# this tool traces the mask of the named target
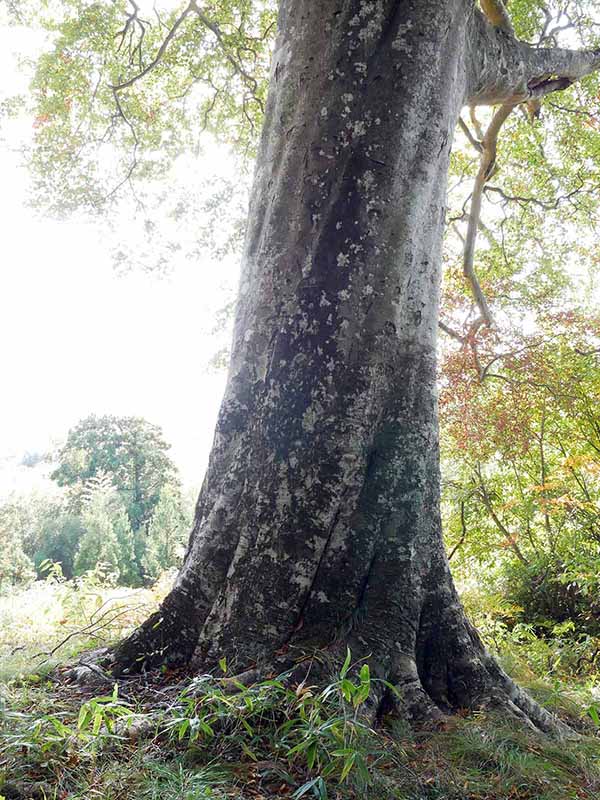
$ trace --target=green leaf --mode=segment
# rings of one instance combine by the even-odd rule
[[[306,752],[307,767],[312,770],[316,759],[317,751],[317,744],[315,740],[309,747]]]
[[[340,683],[340,689],[342,694],[344,698],[347,702],[351,702],[357,688],[352,682],[347,679],[343,679]]]
[[[298,800],[312,790],[314,796],[319,800],[327,800],[328,795],[326,785],[322,777],[318,776],[299,787],[292,796],[293,800]]]
[[[241,744],[242,749],[247,756],[252,760],[255,762],[258,762],[258,758],[256,754],[242,741]]]
[[[346,758],[341,774],[340,779],[342,782],[345,781],[351,771],[356,759],[357,753],[353,752],[351,755]]]
[[[190,727],[190,720],[185,718],[178,728],[178,738],[180,742],[183,739],[187,732]]]
[[[361,668],[359,675],[362,684],[370,683],[370,670],[368,664],[364,664]]]
[[[587,709],[587,713],[590,717],[596,726],[600,727],[600,716],[599,711],[597,706],[592,705]]]
[[[350,666],[351,660],[351,653],[350,648],[347,648],[347,652],[345,660],[343,665],[340,671],[340,678],[344,679],[346,675]]]
[[[92,727],[92,731],[93,735],[98,735],[102,725],[103,719],[103,714],[99,708],[94,715],[93,720]]]
[[[91,707],[87,704],[83,704],[79,712],[77,726],[79,730],[83,730],[87,725],[91,715]]]

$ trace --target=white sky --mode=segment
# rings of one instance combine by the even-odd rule
[[[167,279],[136,273],[121,278],[114,272],[109,249],[100,229],[91,225],[40,219],[27,205],[27,172],[19,165],[20,155],[10,148],[10,142],[0,142],[0,217],[2,228],[0,275],[0,326],[2,391],[0,397],[0,464],[6,457],[47,449],[53,440],[64,438],[69,427],[88,414],[140,415],[162,427],[186,483],[199,484],[204,470],[226,375],[207,371],[207,364],[219,344],[210,335],[214,312],[224,303],[222,284],[234,281],[236,266],[210,263],[183,264]],[[23,80],[16,73],[10,44],[17,45],[14,32],[0,31],[0,99],[13,92]]]

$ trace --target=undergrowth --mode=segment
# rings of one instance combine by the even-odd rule
[[[100,567],[72,581],[64,581],[58,565],[52,565],[52,571],[46,580],[35,582],[31,587],[0,595],[0,685],[23,674],[45,674],[58,664],[76,656],[83,650],[108,644],[123,636],[146,618],[157,606],[172,582],[173,573],[165,573],[159,582],[150,589],[133,589],[111,586]]]
[[[48,670],[60,660],[71,659],[85,647],[110,642],[130,629],[159,599],[167,584],[152,591],[118,592],[90,576],[75,586],[56,580],[36,585],[26,595],[0,598],[2,665],[0,693],[0,800],[138,800],[264,800],[272,798],[323,800],[590,800],[600,797],[600,723],[593,672],[577,672],[575,660],[569,657],[565,634],[539,641],[533,632],[513,631],[492,619],[478,620],[487,639],[512,675],[543,703],[581,732],[579,739],[563,744],[535,734],[514,721],[489,713],[459,714],[434,729],[410,729],[399,720],[388,716],[374,730],[364,723],[361,711],[374,684],[366,665],[349,662],[324,690],[306,683],[293,687],[281,676],[247,687],[228,678],[225,661],[222,676],[157,675],[142,681],[125,681],[95,693],[65,683]],[[31,660],[37,649],[48,651],[65,641],[55,654]],[[45,615],[34,608],[33,600],[45,605]],[[17,641],[23,649],[13,653]]]
[[[352,678],[343,672],[323,690],[305,685],[291,687],[277,678],[246,687],[206,675],[175,689],[167,683],[114,687],[104,695],[88,697],[78,689],[50,682],[15,681],[5,686],[0,721],[0,796],[8,800],[127,799],[194,800],[198,798],[253,800],[280,798],[330,800],[361,798],[408,800],[588,800],[600,796],[600,742],[592,736],[593,722],[584,723],[588,734],[566,745],[534,734],[515,722],[490,713],[458,715],[432,730],[411,730],[398,719],[387,718],[375,731],[363,723],[360,711],[368,696],[371,680],[366,667],[352,669]],[[565,715],[561,697],[554,703]],[[579,707],[579,725],[585,708]]]

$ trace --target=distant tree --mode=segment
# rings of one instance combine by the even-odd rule
[[[68,487],[72,510],[81,511],[86,483],[102,474],[109,476],[125,505],[132,529],[137,531],[147,525],[158,502],[162,486],[178,482],[177,469],[167,453],[169,446],[165,441],[160,428],[139,417],[123,417],[90,415],[70,430],[66,442],[58,454],[59,465],[51,476],[60,486]]]
[[[21,532],[21,524],[22,520],[18,505],[10,503],[0,507],[0,591],[15,585],[29,583],[35,576],[33,563],[24,551]]]
[[[0,516],[10,520],[13,533],[20,541],[24,553],[32,561],[40,577],[40,565],[46,561],[59,563],[64,576],[70,578],[73,574],[73,563],[83,531],[80,517],[70,511],[63,497],[49,496],[35,492],[24,495],[14,496],[0,507]]]
[[[38,465],[44,461],[46,457],[43,453],[26,451],[21,461],[21,465],[27,467],[32,468]]]
[[[144,562],[145,572],[148,577],[155,578],[164,570],[180,565],[190,525],[190,521],[184,511],[180,492],[174,486],[165,486],[161,491],[160,498],[149,525],[145,551]]]
[[[60,563],[63,575],[68,579],[73,576],[75,555],[84,532],[81,517],[69,511],[63,502],[54,501],[45,504],[37,513],[31,533],[30,544],[26,551],[33,561],[38,572],[41,564],[47,561]]]
[[[83,500],[82,525],[84,531],[75,560],[75,571],[78,575],[102,564],[118,583],[134,584],[139,582],[134,552],[134,537],[123,502],[107,477],[101,475],[90,481]]]

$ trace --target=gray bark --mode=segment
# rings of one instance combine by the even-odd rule
[[[489,27],[470,0],[335,0],[282,0],[269,97],[250,210],[229,379],[186,558],[175,587],[158,613],[115,651],[115,671],[192,661],[205,670],[224,656],[240,670],[323,649],[369,658],[374,673],[401,687],[407,715],[421,714],[489,701],[497,692],[544,728],[552,723],[497,667],[466,620],[453,585],[441,537],[436,392],[436,339],[447,170],[453,134],[462,105],[522,91],[537,73],[540,56]]]

